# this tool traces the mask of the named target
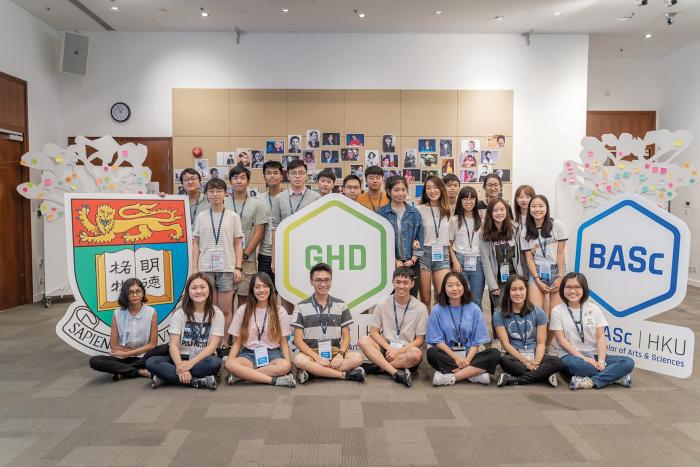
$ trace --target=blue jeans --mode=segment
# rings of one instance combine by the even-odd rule
[[[597,388],[601,388],[614,382],[633,371],[634,365],[634,360],[626,356],[606,356],[606,367],[600,372],[594,367],[580,358],[569,354],[561,357],[564,363],[564,373],[591,378]],[[598,356],[593,356],[596,361]]]
[[[466,255],[455,252],[457,258],[462,269],[462,273],[468,284],[474,300],[474,303],[481,308],[482,300],[485,284],[485,279],[481,257],[477,257],[476,271],[466,271],[465,265],[466,259]]]
[[[170,356],[156,356],[149,358],[146,362],[146,368],[153,374],[158,376],[167,383],[172,384],[179,384],[180,381],[176,371],[176,367]],[[190,372],[193,378],[203,378],[207,376],[214,375],[218,372],[221,365],[221,359],[212,355],[205,358],[193,366]]]

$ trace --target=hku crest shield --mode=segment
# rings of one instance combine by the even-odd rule
[[[57,334],[71,346],[88,354],[108,353],[113,311],[119,307],[117,303],[123,282],[132,276],[140,279],[145,286],[147,303],[156,309],[158,317],[159,341],[163,342],[171,314],[181,298],[190,267],[191,230],[188,200],[183,196],[170,196],[163,198],[155,196],[104,194],[65,194],[68,275],[75,300],[57,326]]]

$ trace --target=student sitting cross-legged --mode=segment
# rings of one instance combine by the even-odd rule
[[[320,377],[343,379],[364,382],[365,372],[361,365],[363,361],[362,353],[347,350],[350,343],[350,333],[349,326],[353,321],[349,310],[344,302],[329,295],[332,282],[332,269],[326,263],[318,263],[310,269],[310,282],[315,291],[309,298],[298,303],[294,309],[294,317],[290,325],[294,328],[294,342],[299,351],[294,360],[294,365],[298,369],[297,380],[301,385],[309,379],[309,374]]]
[[[94,370],[111,374],[114,382],[124,377],[128,378],[140,376],[151,378],[150,373],[145,369],[147,359],[151,356],[159,354],[160,348],[156,349],[158,339],[157,326],[157,313],[153,308],[145,304],[145,289],[143,284],[138,278],[130,278],[123,283],[118,300],[120,307],[113,312],[110,345],[110,355],[101,355],[90,357],[89,364]]]
[[[403,266],[396,269],[393,274],[394,294],[386,298],[375,306],[369,336],[365,336],[359,339],[358,343],[360,348],[367,358],[393,377],[395,381],[410,387],[412,382],[410,369],[419,365],[422,360],[422,354],[420,348],[424,341],[428,318],[427,309],[421,301],[411,296],[410,292],[414,284],[412,269]]]
[[[191,275],[187,280],[181,306],[177,308],[173,314],[169,327],[169,356],[150,356],[145,365],[152,375],[152,388],[157,388],[165,384],[180,384],[198,388],[216,389],[216,375],[220,369],[221,359],[216,356],[215,352],[224,334],[224,316],[220,309],[213,304],[213,286],[206,274],[199,272]]]
[[[557,387],[557,379],[556,374],[565,366],[560,358],[553,356],[545,355],[545,347],[547,335],[547,317],[542,309],[529,302],[525,276],[513,275],[506,281],[502,297],[501,308],[494,313],[493,320],[497,335],[505,352],[502,356],[500,364],[503,370],[498,382],[498,386],[517,385],[548,381],[552,387]]]
[[[295,387],[295,381],[291,371],[290,351],[286,337],[290,334],[289,317],[285,310],[277,305],[277,298],[272,280],[265,272],[258,272],[252,276],[247,294],[246,304],[238,308],[234,316],[229,332],[235,339],[224,367],[231,373],[227,381],[229,385],[241,380],[278,386]]]
[[[437,303],[433,308],[429,318],[426,336],[426,342],[431,345],[427,352],[428,363],[436,370],[433,379],[433,386],[454,385],[455,382],[467,379],[472,383],[490,384],[489,373],[493,375],[500,359],[500,352],[494,348],[478,351],[480,345],[491,341],[483,317],[481,309],[473,303],[473,299],[465,279],[461,273],[449,272],[443,280],[441,289],[436,298]]]

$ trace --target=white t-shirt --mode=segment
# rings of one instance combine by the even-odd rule
[[[468,218],[464,218],[465,222],[458,229],[458,220],[457,216],[452,216],[450,220],[449,231],[449,239],[454,242],[453,247],[456,252],[465,255],[476,256],[480,255],[479,245],[480,239],[480,231],[474,232],[474,219]]]
[[[567,240],[568,235],[564,224],[556,219],[552,219],[553,225],[550,237],[543,238],[538,228],[539,237],[531,240],[525,238],[527,230],[524,226],[520,229],[521,241],[521,249],[524,251],[531,251],[535,261],[545,260],[552,265],[557,265],[557,242]],[[546,257],[543,250],[546,249]],[[558,272],[563,273],[563,271]]]
[[[570,343],[580,352],[591,357],[598,352],[598,348],[596,338],[596,329],[599,327],[607,327],[608,323],[603,313],[598,306],[587,301],[583,304],[582,316],[579,308],[575,309],[571,308],[571,315],[566,304],[562,303],[558,305],[552,310],[549,327],[550,331],[563,331],[566,339]],[[561,347],[555,339],[552,344],[557,356],[561,357],[569,353]],[[580,316],[582,317],[584,339],[583,343],[579,334],[579,329],[573,320],[579,321]]]
[[[194,322],[187,322],[185,314],[182,308],[178,308],[173,314],[168,330],[171,335],[175,334],[180,336],[179,349],[181,356],[187,356],[192,359],[201,352],[208,344],[211,336],[224,337],[224,315],[218,307],[214,307],[215,313],[210,323],[202,323],[204,317],[204,313],[194,313]]]
[[[446,217],[441,217],[440,209],[437,207],[432,207],[432,214],[430,205],[418,205],[416,207],[421,215],[422,219],[424,234],[424,245],[429,247],[430,246],[437,242],[444,246],[449,245],[449,219]],[[438,228],[438,233],[437,240],[435,235],[436,227]]]
[[[197,215],[193,232],[193,236],[198,243],[200,251],[198,270],[206,272],[233,272],[236,264],[235,251],[233,245],[234,239],[244,237],[240,216],[230,209],[224,209],[222,213],[213,213],[209,209]],[[223,261],[224,267],[220,269],[213,269],[213,260],[212,253],[217,249],[223,253]],[[217,244],[214,231],[218,232],[219,239]],[[219,221],[221,221],[221,229],[219,230]]]

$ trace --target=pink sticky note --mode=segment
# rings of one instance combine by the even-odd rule
[[[29,191],[27,187],[23,187],[22,190],[23,192],[27,193]]]
[[[662,167],[661,169],[660,167],[660,173],[662,174],[666,174],[668,170],[666,167]]]
[[[659,167],[655,166],[651,168],[651,170],[653,174],[657,174],[659,171]]]
[[[588,151],[587,153],[588,157],[592,157],[594,153],[592,152],[594,151]]]
[[[668,183],[668,187],[671,188],[673,188],[673,183],[669,182],[671,183]]]
[[[610,192],[612,191],[612,187],[613,186],[609,185],[607,186],[606,187],[606,191]]]
[[[650,164],[649,163],[645,163],[644,166],[645,169],[649,169],[650,168]]]
[[[43,182],[44,186],[48,187],[52,185],[52,180],[47,178],[48,179],[44,179]]]
[[[122,152],[122,156],[123,158],[127,158],[128,156],[128,151],[127,149],[123,149]]]

